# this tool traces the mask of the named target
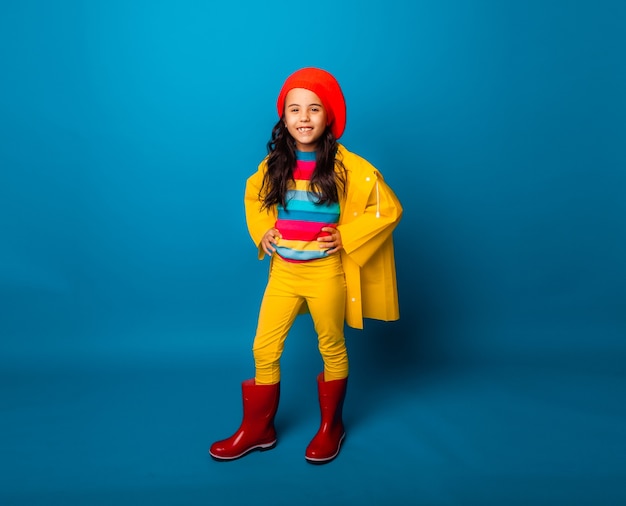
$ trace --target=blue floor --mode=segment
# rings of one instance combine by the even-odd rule
[[[398,360],[398,368],[387,364],[379,377],[366,372],[361,356],[356,352],[345,407],[348,435],[339,458],[324,467],[305,463],[304,450],[318,423],[314,374],[318,365],[292,358],[283,375],[281,404],[276,422],[280,441],[273,451],[253,453],[235,462],[213,462],[206,451],[213,440],[228,436],[236,429],[241,417],[240,380],[245,378],[246,365],[229,366],[211,354],[148,361],[130,357],[122,362],[111,357],[92,362],[4,367],[0,379],[1,409],[0,504],[4,506],[41,505],[236,505],[240,504],[275,505],[521,505],[534,504],[601,505],[626,504],[626,437],[625,376],[616,369],[573,368],[564,363],[446,363],[426,365]]]

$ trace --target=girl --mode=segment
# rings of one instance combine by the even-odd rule
[[[331,74],[318,68],[304,68],[288,76],[278,96],[277,107],[279,120],[273,129],[267,156],[247,182],[245,194],[246,220],[251,237],[258,248],[259,259],[270,255],[270,275],[261,305],[253,348],[256,372],[254,378],[243,382],[243,422],[231,437],[213,444],[209,454],[219,461],[236,459],[255,449],[266,450],[274,447],[277,442],[274,421],[279,399],[280,359],[288,331],[299,312],[311,312],[325,369],[317,378],[321,416],[321,427],[306,449],[305,458],[312,463],[325,463],[337,457],[345,435],[342,414],[348,374],[348,360],[343,329],[344,323],[362,330],[364,317],[390,321],[399,319],[392,232],[403,214],[401,205],[378,171],[364,159],[350,152],[337,142],[346,127],[346,106],[340,86]]]

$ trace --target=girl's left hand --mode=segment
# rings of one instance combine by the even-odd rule
[[[328,254],[332,254],[342,249],[342,242],[341,235],[339,230],[333,227],[323,227],[321,230],[328,233],[329,235],[320,237],[319,236],[317,240],[321,249],[326,249]]]

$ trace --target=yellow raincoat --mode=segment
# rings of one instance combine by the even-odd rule
[[[363,318],[369,318],[390,321],[399,319],[399,309],[392,232],[402,216],[401,204],[391,189],[384,181],[380,172],[366,160],[339,145],[337,158],[342,160],[347,173],[346,190],[340,203],[341,213],[337,228],[341,234],[343,248],[340,252],[347,286],[346,311],[346,322],[350,327],[363,329]],[[263,259],[265,254],[260,244],[265,233],[276,225],[276,208],[269,211],[261,210],[259,195],[266,167],[265,159],[247,181],[244,201],[248,229],[253,241],[258,246],[258,259]]]

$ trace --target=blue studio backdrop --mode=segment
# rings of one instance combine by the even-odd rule
[[[0,14],[0,504],[328,504],[623,504],[626,500],[626,409],[624,405],[626,345],[626,4],[618,1],[340,1],[288,4],[257,2],[27,0],[2,3]],[[395,234],[401,320],[391,323],[366,321],[364,331],[347,330],[352,375],[344,412],[349,434],[338,460],[321,467],[306,465],[302,454],[319,421],[314,377],[322,368],[310,319],[300,317],[286,343],[277,448],[227,464],[210,461],[207,446],[237,429],[241,414],[240,382],[254,375],[251,346],[269,263],[258,261],[244,222],[244,182],[264,156],[276,114],[274,101],[286,76],[302,66],[324,67],[337,77],[347,98],[348,120],[342,143],[377,166],[403,203],[405,214]]]

